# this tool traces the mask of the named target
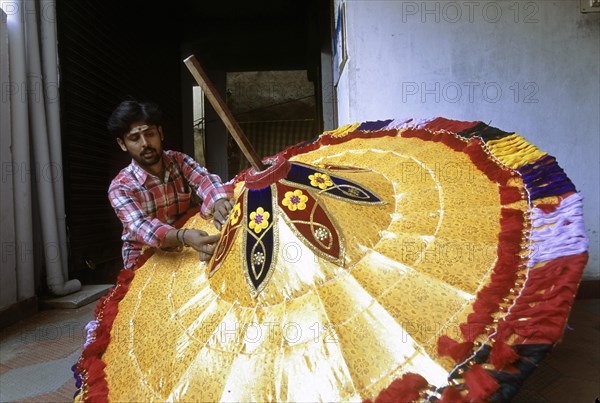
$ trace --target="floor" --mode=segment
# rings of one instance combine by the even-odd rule
[[[96,303],[92,302],[80,308],[44,310],[27,320],[4,329],[0,330],[0,402],[65,402],[72,401],[75,388],[70,367],[78,360],[85,337],[84,327],[92,318]],[[524,403],[593,403],[600,395],[600,299],[577,299],[574,305],[565,337],[528,380],[513,402]]]

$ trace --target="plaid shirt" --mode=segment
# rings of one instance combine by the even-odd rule
[[[212,206],[217,200],[232,196],[233,185],[223,184],[218,176],[211,174],[190,157],[182,153],[168,150],[163,152],[163,160],[165,168],[165,176],[164,181],[144,170],[134,161],[120,172],[111,182],[108,192],[110,202],[123,226],[122,238],[123,242],[122,253],[125,268],[132,269],[145,244],[159,248],[169,230],[173,229],[172,224],[195,205],[192,191],[202,200],[201,213],[204,217],[212,216]]]

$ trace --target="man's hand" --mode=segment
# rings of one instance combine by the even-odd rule
[[[226,222],[229,214],[233,207],[233,204],[231,200],[224,198],[216,201],[213,206],[213,218],[215,227],[220,231],[222,227]]]
[[[208,261],[213,254],[216,247],[216,244],[220,237],[220,234],[210,235],[201,230],[189,229],[185,231],[184,238],[184,243],[199,252],[199,257],[201,261]]]

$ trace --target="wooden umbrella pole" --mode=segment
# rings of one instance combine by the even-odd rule
[[[184,62],[199,85],[202,89],[205,95],[237,143],[244,155],[248,160],[253,168],[257,171],[261,171],[265,169],[265,165],[261,161],[259,157],[256,153],[251,144],[234,118],[232,114],[210,81],[193,54],[184,60]]]

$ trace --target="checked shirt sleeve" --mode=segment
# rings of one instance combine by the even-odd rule
[[[155,247],[159,247],[167,233],[173,227],[147,215],[144,211],[134,192],[126,185],[121,183],[111,185],[109,192],[109,196],[110,202],[118,217],[121,221],[127,234],[127,240],[140,242]]]
[[[204,217],[208,217],[212,216],[213,211],[212,207],[217,200],[225,198],[231,198],[233,195],[233,184],[223,184],[219,176],[214,174],[210,174],[207,170],[190,157],[182,153],[176,153],[175,157],[182,168],[182,172],[189,184],[195,189],[196,193],[203,201],[201,208],[201,213]]]

